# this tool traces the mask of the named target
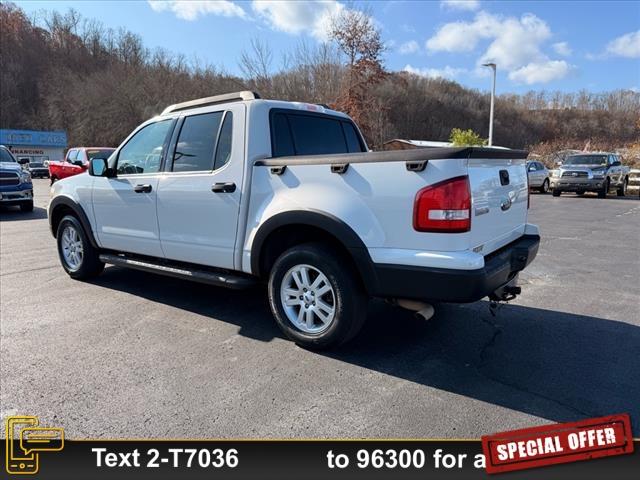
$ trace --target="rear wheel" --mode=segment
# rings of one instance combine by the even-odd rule
[[[85,232],[77,218],[71,215],[67,215],[61,220],[57,230],[57,242],[59,257],[62,265],[68,275],[75,279],[86,279],[94,277],[100,274],[104,268],[104,263],[99,260],[99,255],[97,249],[92,246]]]
[[[576,193],[579,197],[580,196],[584,195],[585,191],[583,190],[577,190]]]
[[[334,347],[346,342],[355,336],[361,328],[366,318],[367,297],[356,273],[346,260],[335,250],[325,245],[317,243],[308,243],[292,247],[283,253],[273,265],[268,282],[269,302],[277,324],[286,335],[300,346],[311,349],[324,349]]]
[[[553,189],[552,192],[553,197],[559,197],[561,193],[561,191],[557,189]]]
[[[51,176],[50,179],[50,184],[52,185],[57,181],[57,177],[53,176]]]
[[[627,194],[628,184],[628,180],[629,179],[625,178],[621,187],[617,188],[617,195],[620,196],[624,196]]]
[[[547,179],[545,179],[539,190],[541,194],[542,193],[547,194],[549,191],[549,180]]]

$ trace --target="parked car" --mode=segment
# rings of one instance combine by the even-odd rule
[[[48,165],[45,165],[44,162],[36,161],[29,161],[26,165],[26,170],[30,173],[32,178],[49,178],[49,170]]]
[[[552,172],[551,181],[552,194],[557,197],[563,192],[574,192],[580,195],[586,192],[597,192],[599,198],[604,198],[612,189],[616,190],[618,196],[626,196],[629,180],[629,167],[622,165],[618,155],[611,153],[585,153],[568,156],[558,168]]]
[[[543,163],[536,161],[529,161],[527,164],[527,172],[529,187],[537,189],[542,193],[548,193],[550,184],[549,177],[549,171]]]
[[[431,301],[472,302],[489,295],[494,299],[508,299],[518,295],[517,276],[536,256],[540,238],[537,226],[527,223],[528,195],[525,166],[527,151],[469,147],[370,152],[357,126],[347,115],[317,105],[261,99],[250,91],[179,103],[136,128],[109,159],[93,158],[87,175],[79,175],[53,185],[48,214],[63,269],[74,279],[87,279],[98,275],[107,263],[233,288],[243,288],[265,281],[270,305],[277,324],[288,337],[307,348],[327,348],[344,342],[356,335],[365,320],[367,297],[382,297],[417,311]]]
[[[92,158],[108,158],[115,149],[110,147],[76,147],[69,149],[65,157],[62,161],[49,161],[49,173],[52,185],[56,181],[85,172],[87,170],[89,162]]]
[[[30,173],[22,168],[22,164],[26,164],[26,162],[19,163],[8,148],[0,144],[0,205],[5,206],[19,206],[23,212],[29,212],[33,210],[33,186]]]

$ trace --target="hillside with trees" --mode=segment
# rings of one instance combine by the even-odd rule
[[[369,143],[375,148],[391,138],[447,140],[453,128],[478,132],[485,138],[488,127],[489,97],[487,93],[467,88],[448,80],[422,77],[405,72],[388,72],[382,63],[384,48],[379,33],[365,14],[335,20],[332,24],[329,44],[298,43],[281,59],[276,60],[268,44],[255,40],[238,60],[243,76],[231,75],[213,66],[199,64],[174,53],[146,48],[140,36],[124,30],[112,30],[71,10],[64,14],[49,11],[36,22],[26,16],[20,8],[10,3],[1,3],[0,12],[0,128],[66,130],[71,144],[117,145],[138,124],[161,111],[169,104],[200,97],[247,89],[258,91],[263,97],[327,104],[351,114],[362,127]],[[626,89],[602,93],[579,92],[571,93],[537,91],[521,95],[507,94],[498,96],[495,109],[494,144],[543,152],[567,148],[627,149],[628,153],[640,150],[640,94]]]

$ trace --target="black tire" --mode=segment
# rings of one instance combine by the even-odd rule
[[[599,198],[606,198],[607,195],[610,189],[610,181],[607,177],[604,182],[602,189],[597,192],[598,199]]]
[[[580,196],[584,195],[585,191],[583,190],[579,190],[575,192],[577,193],[576,194],[579,196]]]
[[[625,178],[623,182],[623,185],[616,190],[618,196],[624,197],[625,196],[627,192],[628,182],[628,178]]]
[[[561,191],[557,189],[553,189],[552,192],[552,196],[555,197],[559,197],[561,193]]]
[[[358,274],[349,265],[349,261],[333,249],[321,243],[307,243],[292,247],[286,251],[276,260],[269,275],[268,286],[269,303],[276,322],[285,335],[301,347],[316,350],[327,349],[343,344],[357,335],[366,319],[367,297]],[[330,294],[333,301],[334,315],[324,330],[314,333],[307,332],[296,326],[288,317],[281,296],[283,281],[294,268],[303,265],[309,266],[320,272],[325,276],[333,290]],[[305,300],[301,300],[300,305],[291,307],[289,311],[306,308],[303,304]],[[291,300],[296,300],[294,295]]]
[[[92,246],[82,226],[76,217],[72,215],[66,215],[59,223],[56,236],[59,258],[64,269],[70,277],[80,280],[89,279],[97,276],[103,271],[105,264],[99,260],[99,253],[97,249]],[[77,266],[71,265],[65,258],[63,251],[63,234],[68,227],[76,231],[82,246],[82,259]]]
[[[32,200],[30,201],[24,202],[20,204],[20,208],[22,212],[32,212],[34,208],[34,204]]]
[[[50,179],[50,185],[52,185],[57,181],[57,177],[53,176],[51,176]]]
[[[547,194],[549,191],[549,180],[547,179],[545,179],[539,190],[540,193]]]

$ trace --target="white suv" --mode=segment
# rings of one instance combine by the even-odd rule
[[[301,345],[313,348],[333,347],[355,336],[364,321],[368,296],[400,300],[468,302],[490,295],[500,300],[518,294],[517,275],[536,255],[539,239],[537,226],[527,224],[528,190],[524,151],[475,148],[440,148],[370,153],[357,127],[347,115],[317,105],[261,99],[251,92],[239,92],[169,106],[163,113],[139,126],[108,159],[92,159],[88,175],[75,176],[53,184],[49,218],[63,267],[72,278],[83,279],[100,274],[106,262],[236,289],[266,281],[273,315],[284,333]]]

